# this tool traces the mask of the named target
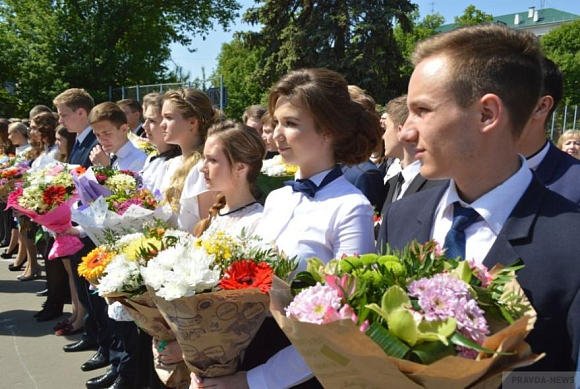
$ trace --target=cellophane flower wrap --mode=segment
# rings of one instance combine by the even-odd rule
[[[132,132],[129,132],[129,139],[138,149],[142,151],[148,156],[153,156],[158,155],[158,151],[157,147],[146,138],[141,137],[137,135]]]
[[[77,209],[73,210],[73,220],[80,225],[97,246],[106,241],[105,230],[110,230],[118,232],[125,232],[129,230],[138,231],[142,226],[155,220],[167,220],[170,215],[161,207],[160,193],[152,193],[144,187],[141,178],[138,173],[126,170],[117,170],[110,167],[94,166],[87,170],[84,174],[75,176],[74,181],[83,205]]]
[[[283,187],[285,181],[293,180],[298,168],[297,166],[286,164],[282,157],[278,155],[270,159],[263,161],[260,175],[258,176],[257,183],[261,191],[265,197],[273,190]]]
[[[497,267],[489,271],[482,265],[473,262],[447,258],[434,241],[423,245],[413,242],[402,251],[383,255],[369,254],[347,257],[324,264],[316,258],[309,259],[307,271],[298,274],[291,286],[276,279],[271,290],[271,310],[275,319],[325,387],[338,387],[347,381],[370,387],[380,387],[380,382],[389,382],[389,386],[400,388],[464,388],[473,385],[501,385],[501,372],[532,363],[541,357],[532,354],[524,339],[533,327],[537,315],[515,280],[515,272],[523,266]]]
[[[175,334],[183,352],[184,359],[190,370],[201,377],[214,377],[233,374],[238,366],[241,354],[253,339],[267,314],[269,299],[268,294],[274,275],[285,278],[296,268],[295,262],[279,254],[256,237],[245,236],[244,232],[239,236],[230,236],[224,231],[210,229],[198,239],[191,238],[159,253],[142,271],[145,282],[162,314]]]
[[[194,240],[192,236],[181,231],[168,229],[164,223],[157,221],[153,223],[148,223],[138,232],[124,235],[111,230],[105,231],[105,242],[97,247],[84,257],[78,268],[79,275],[86,278],[109,303],[117,302],[123,305],[124,309],[141,329],[159,341],[166,343],[175,340],[175,335],[159,311],[145,285],[140,271],[147,266],[149,260],[155,257],[160,252],[176,245]],[[190,383],[189,370],[183,361],[171,364],[166,364],[156,358],[153,365],[160,379],[166,386],[179,389],[188,388]]]
[[[15,190],[18,184],[22,182],[24,174],[30,169],[30,161],[21,159],[14,157],[6,157],[1,159],[0,168],[0,201],[6,203],[9,195]]]
[[[71,219],[71,211],[72,205],[77,199],[71,173],[74,169],[72,166],[58,163],[49,165],[44,168],[25,173],[21,186],[9,195],[6,208],[13,208],[28,217],[34,222],[41,225],[58,234],[64,232],[72,226]],[[72,255],[82,248],[82,243],[78,237],[71,235],[58,235],[49,253],[49,259]]]

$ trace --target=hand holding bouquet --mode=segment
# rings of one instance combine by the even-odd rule
[[[8,198],[8,208],[12,208],[27,216],[33,221],[57,233],[62,233],[71,227],[71,211],[72,205],[77,199],[71,173],[74,169],[66,164],[51,164],[44,168],[26,173],[23,179],[22,187],[15,190]],[[60,235],[57,236],[49,254],[49,259],[71,255],[75,253],[83,247],[78,237],[71,235]]]
[[[533,363],[536,359],[523,339],[533,327],[535,313],[515,280],[514,272],[521,267],[495,268],[488,272],[483,265],[446,258],[434,241],[423,245],[412,243],[403,252],[380,256],[371,254],[334,260],[325,265],[317,259],[310,259],[307,272],[299,273],[292,285],[298,294],[292,299],[288,285],[276,282],[271,292],[273,315],[320,381],[327,387],[341,387],[345,381],[359,381],[371,386],[388,379],[394,387],[466,387],[478,383],[518,366]]]

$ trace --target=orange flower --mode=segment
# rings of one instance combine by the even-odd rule
[[[271,287],[272,283],[273,271],[271,267],[265,262],[256,263],[250,260],[241,260],[232,264],[226,272],[220,282],[220,289],[230,290],[252,288],[259,288],[263,293],[267,293]]]
[[[79,176],[85,173],[87,169],[81,166],[80,166],[76,168],[75,167],[75,171]]]
[[[79,275],[85,278],[92,283],[96,283],[97,279],[102,275],[106,267],[113,257],[114,257],[115,253],[107,251],[102,247],[98,247],[93,250],[86,256],[82,258],[82,262],[78,265],[78,271]]]

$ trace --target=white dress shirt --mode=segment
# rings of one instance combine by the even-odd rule
[[[130,170],[136,172],[142,171],[144,165],[147,158],[146,154],[142,151],[135,147],[131,141],[127,140],[127,142],[115,153],[113,153],[117,158],[112,165],[112,167],[121,170]]]
[[[298,272],[306,269],[306,259],[316,256],[325,262],[343,255],[362,254],[374,252],[373,209],[366,197],[342,176],[340,176],[317,192],[313,198],[309,198],[302,193],[293,191],[290,185],[271,192],[266,201],[262,220],[255,232],[267,241],[275,241],[276,245],[290,257],[296,256],[299,261]],[[247,381],[250,389],[267,388],[290,388],[313,377],[312,373],[303,359],[293,346],[289,346],[270,358],[268,362],[249,371],[247,375]],[[320,173],[310,178],[316,185],[320,185],[329,170]]]
[[[15,152],[17,156],[23,155],[23,154],[27,152],[31,149],[31,145],[27,143],[27,144],[21,146],[17,146],[15,149]]]
[[[550,146],[550,142],[548,141],[547,141],[543,148],[537,153],[528,159],[527,158],[527,163],[530,168],[531,169],[536,170],[538,166],[539,166],[546,156],[549,150]]]
[[[148,156],[143,168],[140,174],[143,180],[143,183],[146,188],[153,193],[157,190],[161,190],[163,182],[167,173],[168,166],[168,162],[165,157],[160,157]]]
[[[92,130],[92,127],[90,126],[86,128],[81,132],[82,133],[77,134],[76,141],[80,147],[80,145],[89,134]]]
[[[47,148],[35,159],[31,165],[31,169],[41,168],[51,163],[59,162],[60,152],[57,145],[53,144],[53,145]]]
[[[477,263],[482,263],[508,218],[531,182],[533,176],[525,160],[520,156],[521,164],[520,169],[508,179],[470,204],[466,203],[459,196],[454,181],[450,180],[450,185],[442,197],[437,208],[431,233],[431,237],[442,245],[445,240],[445,236],[451,227],[453,219],[453,203],[459,201],[462,206],[468,206],[476,210],[480,216],[478,220],[465,229],[466,243],[466,259],[473,260]]]
[[[209,229],[216,230],[222,230],[233,236],[240,235],[243,229],[247,237],[248,236],[253,235],[257,226],[262,218],[263,206],[257,202],[241,209],[221,216],[219,213],[211,222]],[[219,212],[224,213],[223,209]]]
[[[407,166],[401,171],[404,181],[401,186],[401,190],[400,190],[396,200],[401,199],[412,182],[419,173],[421,166],[421,162],[418,160]]]
[[[180,209],[178,213],[173,215],[169,223],[184,231],[192,232],[195,226],[201,219],[198,200],[198,195],[208,191],[203,175],[199,170],[203,162],[201,159],[190,171],[185,181],[180,199]],[[176,171],[181,167],[184,162],[184,157],[180,156],[172,159],[167,163],[167,170],[161,187],[162,194],[170,187],[171,179]]]
[[[389,167],[386,172],[384,179],[384,181],[385,185],[387,181],[391,178],[396,175],[402,170],[401,166],[400,161],[399,159],[395,159]]]

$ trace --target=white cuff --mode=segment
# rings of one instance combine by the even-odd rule
[[[283,389],[290,388],[315,377],[302,357],[293,346],[288,346],[270,358],[266,363],[247,372],[247,382],[250,389]]]

